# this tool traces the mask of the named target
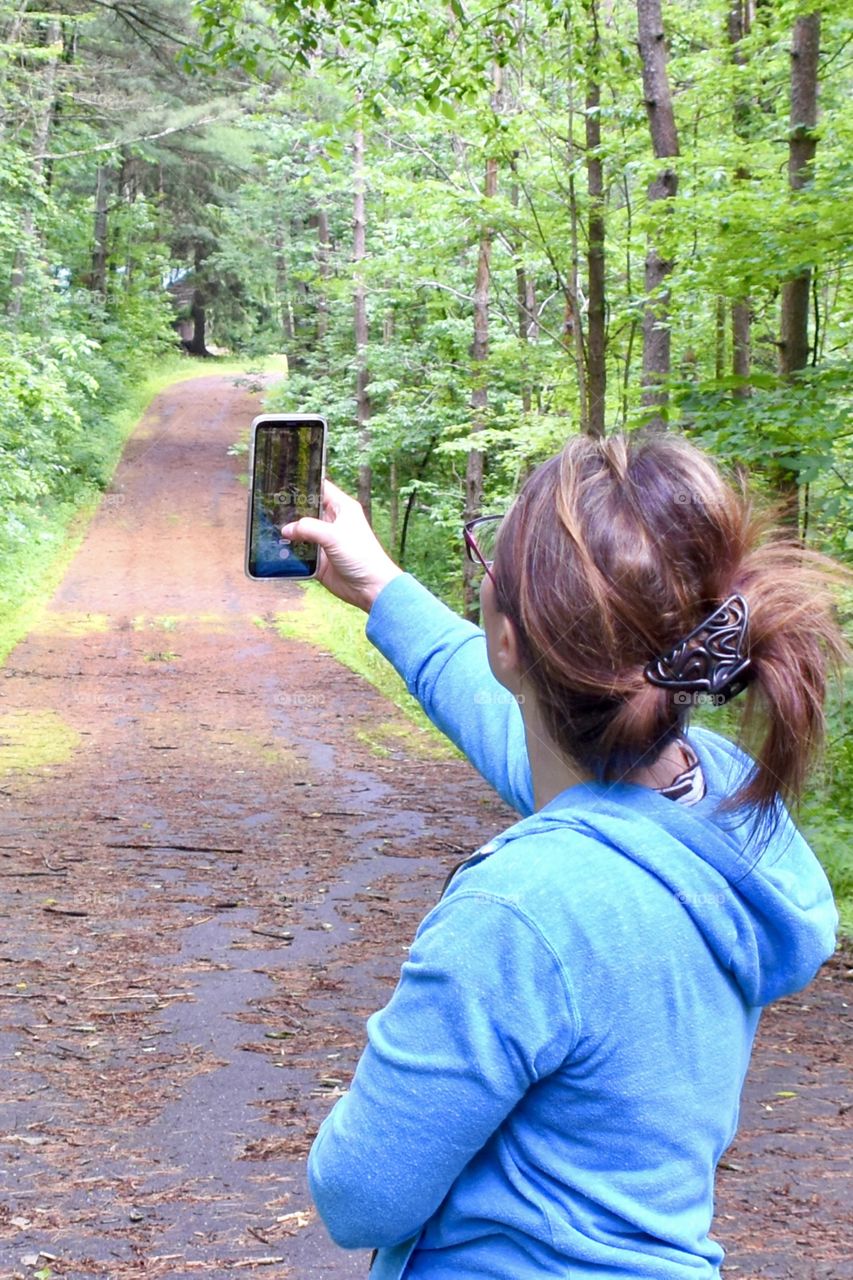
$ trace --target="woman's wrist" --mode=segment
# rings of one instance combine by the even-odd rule
[[[389,560],[387,566],[372,575],[370,579],[365,585],[363,593],[363,602],[361,606],[366,613],[370,612],[375,601],[387,585],[397,577],[402,575],[405,571]]]

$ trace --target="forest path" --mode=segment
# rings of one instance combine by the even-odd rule
[[[373,689],[318,650],[281,639],[268,623],[276,609],[301,607],[298,586],[251,583],[242,575],[246,462],[227,453],[259,408],[258,397],[229,379],[214,376],[177,385],[157,399],[130,440],[112,486],[43,621],[12,654],[0,680],[0,1019],[0,1278],[32,1276],[42,1267],[68,1280],[263,1276],[342,1279],[366,1274],[367,1257],[334,1248],[311,1211],[303,1165],[316,1126],[349,1078],[363,1043],[365,1017],[385,1000],[417,921],[437,896],[447,868],[502,826],[509,816],[466,764],[433,756],[412,731],[388,757],[375,754],[367,740],[377,725],[400,717]],[[744,1102],[743,1134],[722,1175],[717,1232],[731,1250],[727,1276],[843,1280],[841,1152],[832,1143],[849,1115],[842,1108],[842,965],[766,1016]]]

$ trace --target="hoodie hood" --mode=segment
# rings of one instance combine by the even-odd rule
[[[736,815],[719,813],[720,798],[733,792],[753,765],[749,758],[725,739],[699,730],[688,736],[702,766],[708,793],[697,805],[683,806],[649,789],[629,784],[584,783],[574,786],[485,846],[471,862],[487,855],[514,838],[566,826],[604,842],[660,880],[679,899],[722,966],[732,973],[749,1005],[759,1007],[804,988],[835,949],[838,918],[827,876],[781,804],[778,823],[768,835]]]

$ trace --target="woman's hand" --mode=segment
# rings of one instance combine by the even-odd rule
[[[403,572],[387,555],[369,525],[359,503],[328,480],[323,481],[323,519],[304,517],[281,528],[282,535],[292,541],[306,541],[319,546],[317,579],[336,596],[369,612],[376,597],[386,584]]]

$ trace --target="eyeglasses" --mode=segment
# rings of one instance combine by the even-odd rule
[[[474,563],[483,568],[490,578],[495,582],[492,568],[494,561],[494,552],[499,528],[504,517],[499,515],[477,517],[463,526],[463,535],[468,558]]]

